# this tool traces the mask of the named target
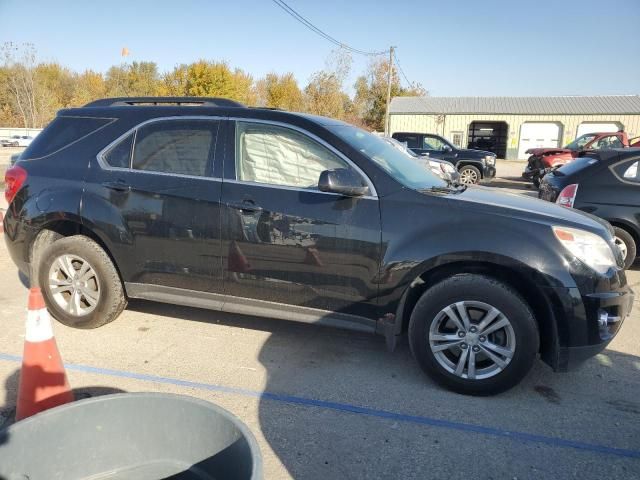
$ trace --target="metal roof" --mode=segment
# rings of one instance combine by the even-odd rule
[[[391,102],[390,109],[390,114],[515,114],[528,115],[561,114],[640,114],[640,95],[611,95],[607,96],[566,96],[544,97],[394,97]]]

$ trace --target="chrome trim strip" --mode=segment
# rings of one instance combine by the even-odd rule
[[[280,189],[292,191],[297,191],[309,193],[315,193],[334,196],[342,198],[365,199],[370,199],[377,200],[378,197],[367,195],[349,197],[333,192],[324,192],[316,189],[296,187],[282,185],[270,184],[241,180],[224,179],[223,182],[232,184],[247,185],[266,188]]]
[[[373,183],[365,173],[351,160],[345,155],[330,144],[312,133],[300,127],[282,122],[268,120],[248,118],[232,117],[228,117],[228,119],[236,122],[240,121],[246,123],[254,123],[272,125],[296,131],[310,138],[317,143],[318,143],[342,159],[361,175],[365,179],[370,191],[369,197],[378,197],[377,192]],[[237,170],[236,173],[236,182],[245,182],[242,180],[237,180]],[[312,189],[302,189],[309,191],[315,191]],[[277,187],[281,187],[278,185],[271,185]],[[246,182],[249,183],[258,183],[256,182]]]
[[[130,134],[134,134],[133,144],[130,158],[130,162],[132,161],[135,148],[135,142],[138,129],[148,124],[162,121],[181,120],[213,120],[218,121],[226,119],[228,117],[213,116],[192,115],[188,116],[178,116],[158,117],[146,120],[138,124],[131,128],[111,142],[97,153],[96,158],[100,167],[104,170],[144,172],[150,174],[157,174],[173,176],[173,175],[200,178],[212,178],[214,177],[197,176],[159,172],[137,170],[131,169],[131,162],[128,168],[111,166],[104,160],[104,156],[107,152]]]
[[[274,125],[295,130],[309,137],[334,153],[354,168],[365,180],[370,190],[370,194],[360,197],[352,197],[355,198],[377,198],[378,194],[373,183],[365,173],[356,164],[330,144],[311,133],[299,127],[282,122],[249,118],[196,115],[174,116],[158,117],[146,120],[133,127],[118,137],[101,150],[100,150],[96,156],[99,165],[103,170],[114,171],[125,171],[140,172],[155,175],[178,176],[190,178],[209,179],[221,181],[222,179],[218,177],[212,177],[196,176],[137,170],[132,169],[130,164],[128,168],[118,167],[114,167],[107,164],[103,157],[107,152],[130,134],[134,133],[134,141],[131,153],[131,161],[135,147],[135,137],[138,129],[148,124],[162,121],[181,120],[221,120],[242,121],[249,123],[258,123]],[[292,189],[301,191],[316,192],[317,190],[266,184],[262,184],[255,182],[247,182],[239,180],[235,180],[236,183],[250,183],[256,185],[269,186],[273,188],[281,188]],[[341,196],[330,192],[320,192],[335,195]],[[226,179],[222,181],[233,181]]]
[[[376,333],[376,321],[365,317],[313,308],[227,295],[151,284],[125,282],[125,289],[129,297],[200,308],[283,320],[300,322],[371,333]]]
[[[621,176],[615,171],[615,167],[623,163],[627,162],[636,161],[640,161],[640,157],[636,156],[637,157],[632,157],[619,160],[612,164],[608,166],[608,168],[614,176],[616,178],[621,182],[627,184],[636,186],[640,186],[640,182],[625,179]]]

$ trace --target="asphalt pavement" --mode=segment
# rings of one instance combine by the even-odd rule
[[[404,341],[393,354],[387,351],[382,337],[301,324],[134,300],[118,320],[97,330],[75,330],[55,323],[56,336],[73,389],[94,394],[147,391],[180,393],[215,402],[238,416],[254,432],[261,449],[266,479],[360,479],[364,478],[477,479],[591,479],[640,479],[640,309],[636,302],[635,309],[607,350],[571,373],[556,374],[539,361],[521,385],[499,396],[484,398],[467,397],[443,390],[419,371]],[[27,291],[7,253],[4,242],[0,240],[0,315],[4,325],[0,332],[0,403],[3,416],[9,418],[15,402],[26,315]],[[495,187],[532,194],[513,175],[498,181]],[[628,280],[638,291],[640,269],[638,265],[628,272]]]

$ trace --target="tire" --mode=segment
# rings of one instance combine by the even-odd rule
[[[624,269],[628,269],[634,262],[636,258],[637,253],[637,249],[635,241],[632,235],[625,230],[619,227],[614,226],[614,232],[616,243],[621,246],[624,258]]]
[[[541,179],[540,176],[535,176],[532,178],[532,182],[535,188],[538,189],[540,188]]]
[[[96,328],[115,320],[125,308],[127,303],[121,280],[109,256],[98,244],[89,238],[81,235],[76,235],[57,240],[45,248],[39,256],[38,279],[48,308],[53,317],[63,324],[72,327],[84,329]],[[75,281],[70,280],[82,272],[85,265],[89,265],[83,280],[80,278]]]
[[[518,293],[508,286],[492,278],[474,274],[460,274],[444,280],[425,291],[418,301],[411,315],[409,327],[409,340],[412,353],[424,372],[438,383],[457,393],[482,396],[498,394],[515,386],[525,377],[534,364],[539,347],[539,331],[532,311]],[[466,312],[469,320],[466,331],[457,330],[445,309],[458,309],[457,302]],[[482,319],[487,318],[482,312],[491,312],[490,308],[497,309],[499,315],[483,327]],[[496,346],[511,354],[511,358],[493,353]],[[466,357],[459,375],[454,371],[462,355]],[[499,358],[502,367],[487,355],[486,350]],[[435,353],[432,348],[449,345]],[[504,323],[505,318],[507,326],[490,330]],[[475,358],[473,374],[470,358]],[[464,323],[461,315],[457,313],[458,322]],[[449,335],[446,340],[435,335]],[[487,336],[480,334],[488,330]]]
[[[473,184],[478,184],[481,178],[481,174],[479,169],[474,166],[470,165],[465,165],[459,170],[460,176],[460,183],[468,185]]]

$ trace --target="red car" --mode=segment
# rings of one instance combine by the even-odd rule
[[[616,148],[633,147],[640,147],[640,137],[629,140],[626,132],[622,131],[616,132],[608,132],[590,133],[582,135],[567,145],[563,148],[535,148],[527,150],[526,153],[531,155],[528,160],[528,164],[523,173],[523,178],[531,180],[537,188],[539,186],[541,177],[548,171],[553,168],[563,165],[572,161],[577,157],[580,152],[598,150],[604,150]]]

